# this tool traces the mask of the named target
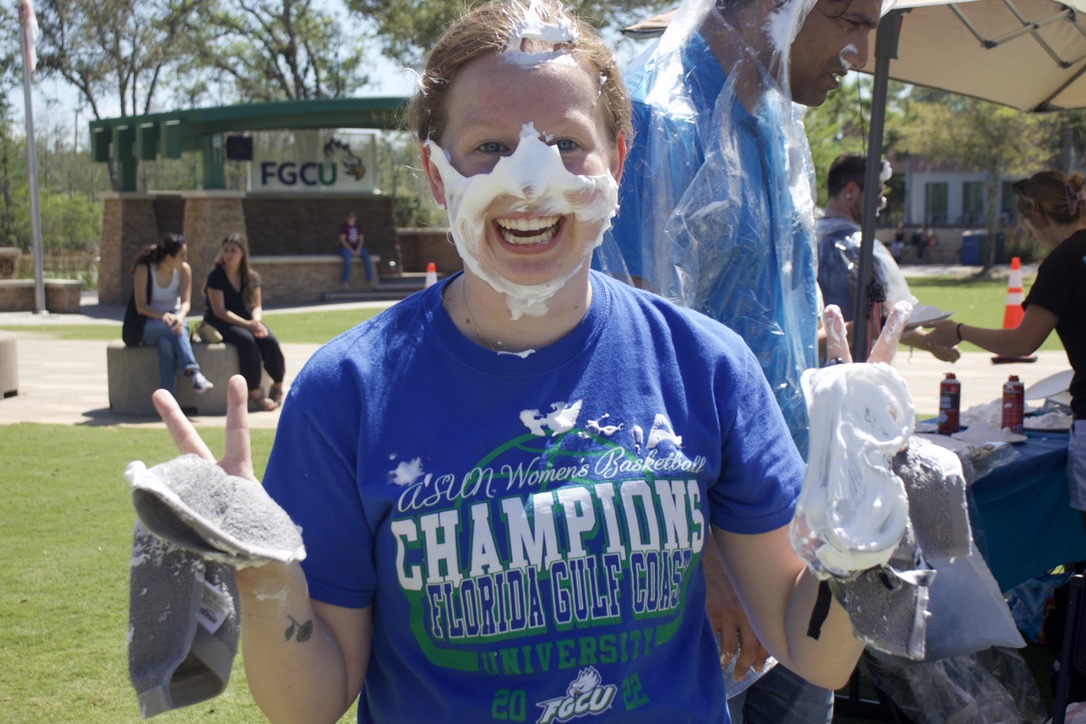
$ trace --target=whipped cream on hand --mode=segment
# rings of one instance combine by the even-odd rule
[[[827,357],[840,359],[845,363],[805,372],[801,380],[810,418],[811,444],[807,472],[789,534],[794,549],[818,578],[849,578],[861,571],[887,563],[908,527],[908,501],[903,481],[892,471],[891,459],[907,445],[915,423],[915,413],[906,383],[889,364],[912,307],[903,301],[894,307],[867,363],[852,364],[840,310],[832,305],[826,309]]]

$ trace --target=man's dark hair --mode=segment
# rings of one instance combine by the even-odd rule
[[[866,165],[866,156],[859,154],[842,154],[833,161],[830,167],[827,178],[827,190],[830,197],[836,197],[851,180],[863,189]]]

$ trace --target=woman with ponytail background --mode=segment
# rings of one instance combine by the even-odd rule
[[[937,344],[953,345],[966,340],[996,354],[1013,357],[1030,355],[1043,343],[1054,328],[1062,342],[1074,373],[1070,389],[1074,421],[1069,443],[1068,469],[1071,507],[1079,511],[1086,527],[1086,187],[1083,175],[1046,171],[1014,184],[1020,224],[1051,250],[1039,267],[1036,279],[1023,303],[1025,314],[1019,325],[1012,329],[991,329],[972,326],[952,320],[939,323],[932,336]]]
[[[138,313],[147,318],[143,329],[142,345],[158,347],[160,388],[168,390],[172,395],[176,390],[176,377],[179,366],[190,380],[196,392],[202,393],[212,388],[213,384],[203,376],[191,348],[186,321],[191,304],[192,272],[187,262],[187,252],[183,237],[178,234],[166,234],[159,244],[147,247],[137,255],[132,267],[134,298]],[[148,275],[153,275],[149,298],[143,291],[148,288]]]

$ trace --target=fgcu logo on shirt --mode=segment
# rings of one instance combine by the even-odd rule
[[[611,685],[601,686],[601,676],[595,668],[591,666],[581,670],[577,678],[568,687],[566,696],[536,703],[544,710],[536,724],[548,724],[552,722],[566,722],[578,717],[599,715],[610,709],[617,692],[617,686]]]

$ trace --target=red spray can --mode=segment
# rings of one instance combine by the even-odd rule
[[[1017,376],[1011,375],[1003,387],[1002,408],[1002,420],[1001,427],[1008,429],[1013,433],[1020,435],[1023,431],[1024,397],[1024,386]]]
[[[951,434],[959,431],[960,384],[954,373],[946,373],[945,378],[940,384],[940,401],[939,405],[938,430],[939,434]]]

